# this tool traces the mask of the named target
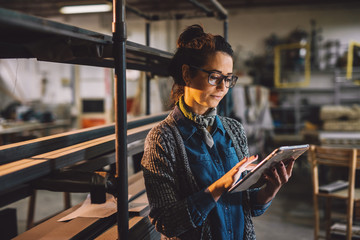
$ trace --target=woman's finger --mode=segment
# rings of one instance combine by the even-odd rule
[[[250,171],[256,167],[258,165],[256,164],[250,164],[246,166],[244,170],[246,170]]]
[[[277,185],[280,185],[281,184],[281,180],[276,168],[274,167],[270,169],[270,173],[268,175],[272,180],[273,178],[273,183]]]
[[[239,168],[242,167],[246,168],[246,166],[247,166],[258,159],[258,155],[254,155],[252,156],[243,158],[240,162],[235,165],[235,167]]]
[[[269,186],[270,183],[272,186],[275,186],[279,184],[276,182],[278,182],[272,173],[264,173],[264,178]]]
[[[287,173],[289,177],[291,176],[293,168],[295,161],[295,159],[293,159],[289,161],[289,163],[286,168]]]
[[[287,168],[286,170],[285,166],[283,162],[280,162],[277,167],[277,173],[279,177],[280,181],[282,184],[287,182],[289,177],[288,178]]]

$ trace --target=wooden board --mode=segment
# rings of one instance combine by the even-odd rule
[[[103,154],[115,151],[115,134],[109,135],[84,142],[34,156],[5,164],[0,165],[0,191],[7,189],[12,187],[44,176],[54,171],[74,164],[81,161],[103,155]],[[143,139],[150,130],[156,123],[152,123],[147,125],[128,130],[128,143],[142,139]]]
[[[79,208],[82,204],[79,204],[59,214],[40,224],[16,237],[15,240],[42,239],[88,239],[107,231],[116,221],[116,213],[107,218],[85,218],[79,217],[67,222],[58,222],[57,220],[65,216]],[[140,172],[128,178],[130,183],[128,192],[135,195],[139,192],[143,191],[144,186],[142,172]],[[147,217],[136,216],[129,219],[129,227],[132,228],[142,221],[146,221]],[[142,196],[138,201],[143,201],[144,196]],[[106,239],[112,239],[111,237]]]

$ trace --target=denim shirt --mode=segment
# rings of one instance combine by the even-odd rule
[[[220,120],[217,116],[211,133],[215,144],[212,148],[208,147],[202,139],[201,133],[193,122],[185,117],[179,108],[175,107],[173,115],[181,134],[183,138],[191,169],[200,188],[204,190],[236,165],[239,161],[229,136],[226,132]],[[187,198],[191,215],[193,222],[200,227],[207,217],[210,217],[211,231],[214,239],[243,239],[244,227],[244,216],[242,204],[242,193],[224,194],[216,203],[210,194],[201,191]],[[255,206],[256,215],[261,215],[268,207],[270,204]],[[257,191],[252,191],[252,199],[256,199]]]

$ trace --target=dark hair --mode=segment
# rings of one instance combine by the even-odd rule
[[[193,65],[199,67],[203,66],[208,62],[208,57],[218,51],[226,53],[233,58],[233,51],[231,46],[222,36],[218,35],[213,35],[209,33],[205,33],[202,26],[195,24],[187,27],[179,37],[177,43],[177,49],[173,58],[170,63],[168,71],[170,75],[174,78],[174,83],[171,94],[171,98],[172,104],[177,103],[179,96],[183,94],[184,90],[185,82],[182,76],[182,64]],[[191,76],[195,76],[197,70],[190,68],[190,72]]]

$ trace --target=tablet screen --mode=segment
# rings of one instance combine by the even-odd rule
[[[308,150],[309,146],[308,144],[304,144],[306,145],[284,146],[280,147],[276,149],[263,160],[252,170],[243,178],[235,181],[233,185],[227,192],[237,192],[246,190],[256,183],[261,177],[264,171],[272,166],[278,162],[291,159],[293,158],[295,160],[301,155]]]

